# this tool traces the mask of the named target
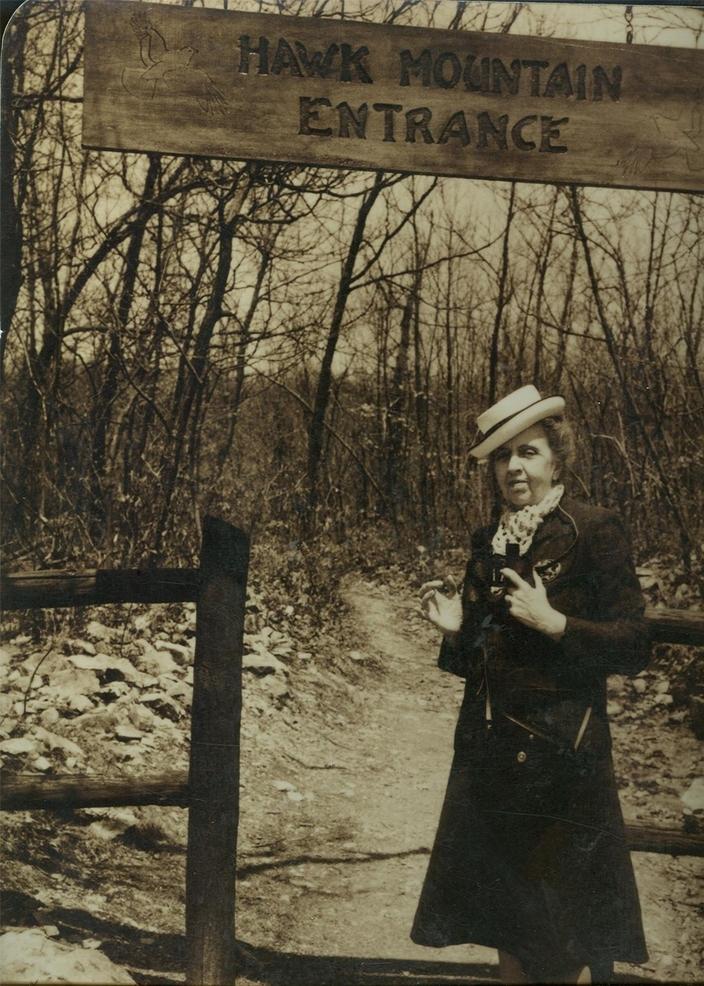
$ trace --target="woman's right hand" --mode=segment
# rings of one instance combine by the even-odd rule
[[[446,635],[451,636],[459,632],[462,620],[462,605],[455,581],[450,575],[443,580],[438,579],[424,583],[419,590],[419,596],[423,615]]]

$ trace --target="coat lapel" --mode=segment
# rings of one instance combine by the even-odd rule
[[[578,531],[570,516],[558,508],[549,515],[536,533],[531,548],[531,559],[543,582],[548,584],[567,574],[573,563],[575,555],[574,548],[578,539]]]

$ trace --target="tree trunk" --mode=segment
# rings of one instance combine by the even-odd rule
[[[0,136],[0,155],[3,165],[0,177],[0,212],[3,218],[0,227],[0,254],[3,260],[0,269],[0,376],[4,370],[4,356],[10,323],[13,317],[22,280],[21,262],[22,250],[22,218],[16,202],[14,188],[15,166],[15,118],[12,110],[13,88],[18,79],[17,63],[21,61],[27,30],[25,17],[20,12],[7,30],[3,49],[1,83]]]
[[[119,381],[122,371],[122,339],[129,318],[147,221],[135,224],[126,252],[120,295],[117,307],[117,318],[109,330],[109,344],[105,374],[97,394],[95,406],[93,410],[91,431],[92,441],[92,463],[91,532],[95,542],[103,531],[106,514],[105,492],[106,452],[107,439],[111,421],[112,406],[117,394]],[[151,155],[141,198],[145,201],[152,200],[159,166],[159,156]]]
[[[491,406],[496,400],[498,380],[499,348],[504,311],[507,300],[506,286],[508,277],[509,265],[509,246],[510,232],[514,213],[515,191],[515,182],[511,182],[510,193],[502,249],[502,260],[499,278],[497,304],[491,340],[489,359],[489,390],[486,403]]]
[[[231,268],[234,235],[239,221],[239,208],[234,209],[234,217],[225,220],[225,204],[221,202],[219,210],[219,246],[217,266],[209,299],[195,342],[193,355],[189,362],[189,369],[180,403],[177,409],[173,431],[174,445],[168,451],[162,474],[165,478],[163,484],[161,509],[155,532],[152,554],[152,560],[155,564],[160,557],[172,514],[172,504],[177,488],[180,469],[188,438],[188,428],[194,403],[198,393],[205,385],[210,344],[215,327],[221,316],[224,297]],[[246,187],[237,194],[239,207],[247,191]]]
[[[382,189],[383,175],[378,174],[372,187],[365,195],[358,212],[352,237],[342,269],[315,396],[308,437],[308,523],[312,526],[319,501],[319,475],[323,451],[323,443],[325,431],[324,423],[332,386],[332,366],[339,338],[353,276],[356,260],[360,250],[368,217]]]

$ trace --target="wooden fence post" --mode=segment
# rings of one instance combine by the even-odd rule
[[[189,780],[190,801],[186,879],[187,983],[194,985],[234,983],[234,927],[237,831],[239,812],[239,739],[242,695],[241,690],[242,651],[249,545],[246,534],[217,518],[205,518],[201,559],[201,586],[197,604],[196,638]]]

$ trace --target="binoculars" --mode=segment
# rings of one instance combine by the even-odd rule
[[[502,573],[502,569],[509,568],[516,572],[519,576],[532,585],[533,584],[532,567],[526,556],[521,557],[519,551],[519,545],[509,541],[506,546],[506,555],[492,555],[491,588],[494,598],[503,598],[510,583]]]

